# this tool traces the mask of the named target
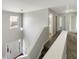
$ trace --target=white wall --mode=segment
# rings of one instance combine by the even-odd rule
[[[24,49],[25,47],[24,52],[29,53],[31,49],[32,49],[38,38],[40,34],[40,33],[44,27],[44,26],[48,26],[48,9],[41,9],[43,10],[33,11],[35,12],[24,13],[23,21],[24,35],[24,42],[25,42],[24,46],[25,44]],[[37,48],[37,50],[38,50],[38,49]],[[26,50],[27,50],[27,51],[26,52]]]
[[[19,27],[16,29],[10,30],[10,24],[9,26],[10,22],[9,23],[10,16],[16,15],[19,16],[19,21],[22,19],[20,17],[22,16],[18,13],[15,13],[6,11],[2,11],[2,56],[4,57],[6,53],[6,43],[7,43],[17,40],[21,37],[21,33]],[[15,43],[15,45],[16,45],[16,44]]]
[[[48,34],[49,36],[49,31],[48,27],[44,27],[39,37],[38,38],[38,39],[34,45],[29,55],[29,59],[38,59],[44,46],[44,45],[49,38]]]

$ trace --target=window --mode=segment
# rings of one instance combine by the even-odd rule
[[[18,28],[19,23],[18,25],[18,18],[20,17],[16,16],[10,16],[10,29]]]

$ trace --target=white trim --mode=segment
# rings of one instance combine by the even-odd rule
[[[65,46],[66,43],[67,31],[62,31],[61,33],[53,44],[45,55],[43,59],[62,59]],[[65,58],[64,57],[64,59],[65,59]]]

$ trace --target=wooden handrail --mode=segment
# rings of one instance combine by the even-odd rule
[[[22,53],[21,53],[15,57],[13,58],[15,59],[20,56],[24,54]]]

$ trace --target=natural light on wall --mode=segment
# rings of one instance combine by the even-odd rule
[[[49,31],[51,37],[53,34],[53,14],[49,14]]]
[[[10,29],[13,29],[18,27],[18,18],[20,17],[16,16],[10,16]]]
[[[60,29],[62,26],[62,16],[60,16]]]
[[[71,14],[69,17],[70,17],[69,21],[70,19],[69,24],[69,31],[71,31]]]

